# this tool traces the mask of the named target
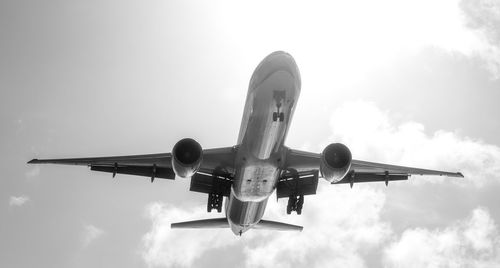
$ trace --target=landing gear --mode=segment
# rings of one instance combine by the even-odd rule
[[[275,112],[273,112],[273,121],[276,122],[276,121],[283,122],[284,120],[284,113],[282,112],[280,112],[281,105],[282,105],[280,101],[279,102],[278,100],[276,105],[277,111]]]
[[[218,210],[216,211],[220,213],[222,211],[223,195],[221,194],[210,193],[209,195],[208,193],[207,212],[211,212],[213,208]]]
[[[283,122],[284,120],[284,113],[282,112],[274,112],[273,115],[273,121],[274,121],[277,122],[275,121]]]
[[[292,211],[296,211],[298,215],[301,215],[302,210],[304,201],[304,195],[298,195],[300,196],[293,195],[289,197],[287,208],[287,214],[291,214]]]

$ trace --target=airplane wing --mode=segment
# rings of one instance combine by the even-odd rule
[[[344,178],[333,184],[344,183],[348,183],[352,186],[354,183],[367,182],[372,182],[381,181],[387,184],[389,181],[402,180],[407,180],[409,176],[416,175],[432,175],[454,177],[463,177],[462,173],[456,172],[457,173],[452,172],[433,170],[386,164],[356,160],[352,159],[350,170]],[[290,177],[291,171],[299,177],[303,174],[313,174],[319,172],[321,154],[289,149],[287,155],[285,170],[289,171],[284,177]],[[286,179],[290,182],[290,178]]]
[[[52,159],[34,159],[28,162],[28,164],[54,164],[77,165],[89,166],[91,170],[112,173],[113,177],[117,174],[124,174],[150,177],[152,182],[155,178],[170,179],[175,179],[175,174],[171,165],[171,153],[160,153],[158,154],[135,155],[123,156],[100,157],[78,158]],[[205,174],[216,175],[226,177],[233,173],[233,165],[235,149],[232,147],[219,148],[203,150],[203,160],[199,170]]]

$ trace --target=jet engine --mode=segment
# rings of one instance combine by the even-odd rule
[[[189,138],[185,138],[177,142],[174,146],[172,152],[172,167],[176,175],[180,177],[185,178],[190,177],[196,173],[200,166],[202,161],[203,155],[202,148],[198,142],[193,139]]]
[[[323,177],[328,181],[332,183],[338,182],[343,179],[349,170],[351,165],[352,157],[351,153],[347,146],[340,143],[332,143],[326,147],[323,151],[321,155],[320,162],[320,171]]]

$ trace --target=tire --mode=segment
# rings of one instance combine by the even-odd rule
[[[212,209],[212,203],[213,199],[211,195],[212,194],[208,194],[207,208],[207,212],[209,212],[210,213]]]
[[[279,116],[279,121],[282,122],[284,121],[284,113],[280,113]]]

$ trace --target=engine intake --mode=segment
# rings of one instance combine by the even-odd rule
[[[197,172],[201,164],[203,156],[202,148],[198,142],[193,139],[189,138],[185,138],[177,142],[174,146],[172,152],[172,167],[176,175],[183,178],[191,177],[193,175]]]
[[[323,177],[328,181],[334,183],[339,181],[343,179],[348,172],[350,168],[352,159],[352,155],[348,147],[343,144],[339,143],[332,143],[326,147],[323,151],[321,155],[320,166],[320,171]]]

